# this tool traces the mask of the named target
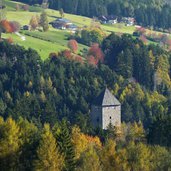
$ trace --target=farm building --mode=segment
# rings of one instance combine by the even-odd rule
[[[60,18],[50,23],[54,28],[63,30],[67,29],[75,31],[77,30],[77,26],[72,23],[72,22],[68,20],[63,18]]]

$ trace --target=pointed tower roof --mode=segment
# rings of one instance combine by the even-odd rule
[[[121,105],[120,103],[116,98],[109,90],[107,87],[97,96],[98,97],[94,100],[93,104],[99,106],[116,106]]]

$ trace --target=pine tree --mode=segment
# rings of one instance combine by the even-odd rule
[[[63,164],[63,158],[58,151],[56,141],[54,137],[53,136],[52,132],[51,132],[49,124],[45,124],[43,130],[43,134],[42,132],[41,138],[37,151],[37,155],[38,159],[36,160],[34,164],[35,166],[35,170],[44,171],[58,171],[62,170]]]
[[[59,144],[60,150],[64,155],[65,159],[65,170],[69,171],[73,171],[75,168],[75,156],[74,149],[73,145],[71,141],[71,136],[69,131],[67,125],[66,121],[62,121],[61,130],[61,131],[57,137],[57,143]]]

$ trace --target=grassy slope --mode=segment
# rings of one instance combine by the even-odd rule
[[[59,45],[58,45],[54,43],[42,40],[40,40],[36,38],[28,36],[26,36],[26,41],[22,41],[17,35],[13,34],[10,35],[6,34],[2,37],[9,38],[7,37],[12,37],[14,41],[14,42],[18,42],[16,43],[23,46],[26,48],[32,48],[36,50],[40,55],[43,60],[47,58],[48,57],[50,52],[57,52],[60,48],[60,50],[65,49],[66,49],[66,47]]]
[[[29,31],[25,31],[21,34],[26,36],[26,41],[21,40],[21,38],[14,34],[3,34],[3,37],[6,38],[10,37],[13,38],[14,42],[25,47],[26,48],[33,48],[38,51],[38,52],[42,58],[42,59],[46,59],[51,52],[58,52],[62,50],[67,49],[67,45],[68,41],[67,38],[70,34],[69,32],[65,31],[58,30],[51,27],[50,28],[48,32]],[[37,7],[30,7],[30,11],[40,11],[40,12],[33,12],[23,11],[21,10],[17,11],[15,10],[16,2],[6,1],[7,9],[7,13],[6,15],[8,20],[12,21],[13,20],[18,21],[21,25],[25,25],[29,23],[30,20],[33,15],[40,15],[41,8]],[[53,10],[47,10],[49,17],[48,16],[49,21],[53,21],[55,18],[52,14],[57,15],[55,14],[59,12],[53,12]],[[80,44],[79,45],[79,52],[80,54],[83,50],[88,48],[87,46]]]

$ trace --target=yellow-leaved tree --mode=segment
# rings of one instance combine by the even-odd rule
[[[54,138],[52,133],[50,129],[50,125],[49,124],[45,124],[43,130],[43,134],[42,132],[41,138],[37,151],[37,159],[34,163],[35,169],[37,171],[58,171],[62,170],[63,166],[64,160],[63,156],[59,153],[57,146],[56,139]]]

